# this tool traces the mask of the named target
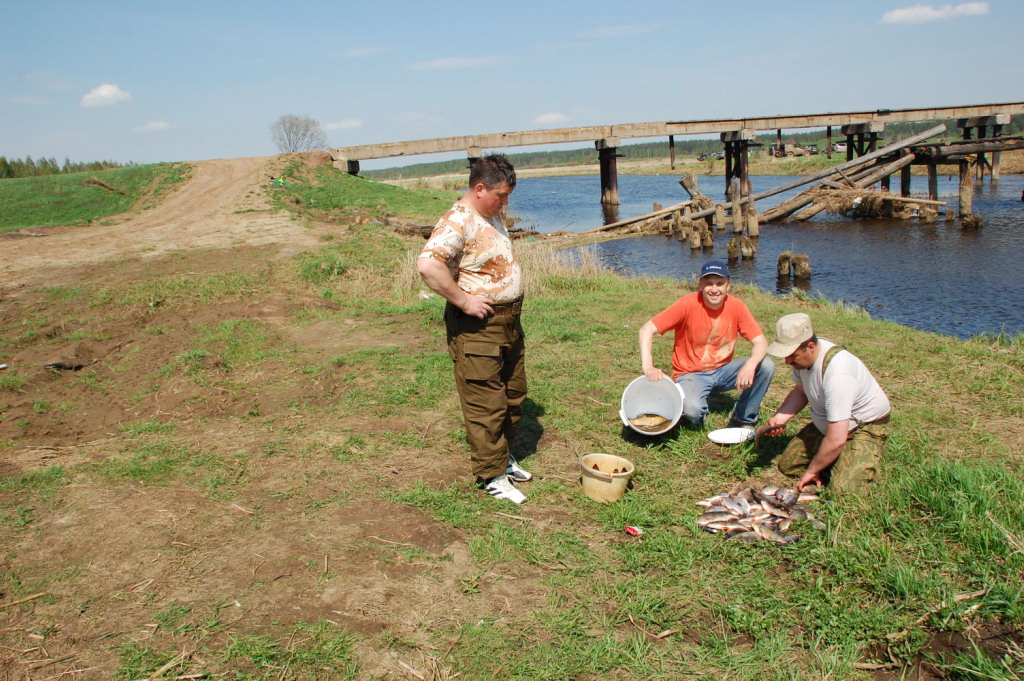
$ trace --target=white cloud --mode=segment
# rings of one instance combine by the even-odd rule
[[[938,7],[931,5],[919,4],[908,7],[892,10],[884,13],[880,20],[881,24],[916,24],[949,19],[961,16],[988,14],[990,6],[989,2],[968,2],[955,5],[945,5]]]
[[[389,50],[382,46],[369,46],[371,47],[356,48],[343,51],[342,54],[344,57],[355,58],[362,58],[379,55]]]
[[[80,105],[87,108],[113,105],[122,102],[132,101],[132,94],[120,89],[116,84],[101,84],[82,97]]]
[[[567,116],[558,112],[551,112],[539,115],[533,121],[540,124],[550,124],[563,122],[569,119]]]
[[[631,35],[651,33],[661,29],[661,24],[629,24],[627,25],[621,25],[601,27],[585,31],[578,32],[577,35],[581,37],[594,38],[610,38]]]
[[[169,122],[161,120],[153,120],[134,128],[135,132],[150,132],[159,131],[167,129],[172,125]]]
[[[497,63],[503,59],[497,56],[484,56],[482,57],[467,57],[463,58],[455,57],[449,57],[419,62],[412,64],[411,69],[418,70],[452,69],[484,66]]]
[[[42,105],[48,103],[46,99],[41,97],[30,95],[14,95],[7,98],[8,101],[14,104],[27,105]]]
[[[324,123],[322,127],[325,131],[356,128],[363,126],[363,121],[358,119],[348,119],[339,121]]]

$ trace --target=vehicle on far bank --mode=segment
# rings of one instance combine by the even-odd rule
[[[820,153],[819,148],[817,144],[809,144],[807,145],[803,145],[802,147],[807,154],[813,155],[817,155]]]
[[[697,161],[704,161],[709,159],[713,159],[721,160],[725,158],[725,151],[716,151],[712,152],[703,152],[697,155]]]
[[[806,153],[803,147],[794,143],[783,143],[781,144],[776,143],[769,145],[769,152],[772,157],[793,157],[802,156]]]
[[[847,142],[834,142],[832,145],[832,152],[838,152],[842,153],[846,152],[847,146]]]

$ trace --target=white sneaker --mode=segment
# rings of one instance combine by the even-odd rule
[[[530,472],[520,466],[516,460],[510,455],[506,473],[506,475],[515,482],[525,482],[531,480],[533,476]]]
[[[493,497],[508,500],[516,504],[523,504],[526,500],[526,496],[520,491],[515,486],[506,474],[494,478],[484,486],[484,490]]]

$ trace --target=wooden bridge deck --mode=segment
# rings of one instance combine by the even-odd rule
[[[915,122],[1005,114],[1024,114],[1024,101],[960,106],[910,109],[885,109],[832,113],[745,118],[617,124],[605,126],[590,126],[438,138],[331,148],[332,158],[340,164],[345,162],[446,152],[465,151],[472,156],[479,156],[483,149],[605,140],[617,140],[676,135],[692,135],[747,130],[765,130],[810,128],[879,122],[884,123]]]

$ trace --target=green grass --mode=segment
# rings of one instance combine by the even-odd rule
[[[127,211],[135,206],[136,202],[152,189],[155,194],[163,194],[186,177],[188,168],[185,164],[160,163],[90,172],[12,179],[0,181],[0,232],[39,226],[85,224]],[[92,180],[97,180],[117,191],[87,183]]]
[[[420,300],[408,253],[422,245],[375,224],[341,229],[329,245],[284,259],[256,275],[228,273],[148,278],[100,290],[71,284],[37,290],[43,315],[30,306],[4,330],[5,342],[42,357],[52,320],[87,300],[105,324],[81,323],[82,338],[109,339],[108,318],[138,318],[134,343],[159,346],[150,375],[137,379],[113,356],[90,372],[12,382],[2,394],[5,446],[18,466],[37,466],[28,436],[72,402],[78,413],[157,386],[104,427],[103,440],[74,447],[74,469],[46,468],[0,478],[0,528],[11,546],[3,586],[13,595],[42,591],[51,567],[38,557],[39,538],[93,499],[150,501],[155,538],[121,550],[140,559],[106,602],[110,619],[61,596],[40,613],[53,622],[88,615],[117,636],[118,678],[147,678],[184,650],[196,650],[204,665],[186,659],[171,671],[238,679],[355,678],[358,658],[402,660],[426,674],[428,657],[441,666],[432,678],[489,679],[870,679],[854,663],[897,661],[893,678],[912,678],[911,666],[923,656],[951,679],[1022,678],[1019,633],[983,640],[989,630],[1017,632],[1024,623],[1024,510],[1024,470],[1013,425],[1024,415],[1021,338],[1002,334],[961,341],[870,319],[857,309],[814,297],[776,298],[742,286],[735,290],[766,330],[785,312],[808,311],[821,334],[852,348],[874,370],[896,406],[882,481],[869,499],[828,497],[818,511],[826,530],[796,525],[801,540],[789,546],[735,544],[696,530],[694,500],[747,481],[769,478],[786,438],[768,439],[763,446],[715,447],[700,430],[680,429],[652,439],[623,431],[617,412],[623,386],[639,374],[635,332],[646,319],[689,290],[687,282],[630,279],[555,266],[536,244],[517,244],[530,283],[525,316],[529,394],[516,451],[537,477],[524,488],[531,501],[521,509],[488,498],[466,478],[468,452],[444,343],[443,300]],[[599,505],[581,494],[574,457],[590,451],[624,455],[637,465],[633,488],[616,504]],[[788,372],[779,370],[763,409],[768,414],[791,387]],[[714,402],[708,427],[724,426],[734,395]],[[672,340],[657,338],[656,364],[667,368]],[[115,622],[158,624],[150,640]],[[962,640],[963,649],[937,654],[933,639]],[[148,574],[161,576],[144,594],[125,590]],[[241,557],[221,578],[220,547]],[[66,594],[97,587],[63,578]],[[402,600],[416,589],[429,589],[430,602]],[[362,571],[349,589],[346,569],[356,563]],[[345,617],[364,625],[358,645]],[[201,321],[191,317],[205,303],[217,303]],[[641,539],[624,535],[625,524],[644,528]]]
[[[288,177],[289,186],[269,188],[271,195],[280,202],[282,206],[301,211],[342,216],[356,212],[368,212],[378,217],[401,215],[435,221],[460,195],[452,191],[428,189],[405,190],[342,172],[328,164],[316,169],[312,177]]]

